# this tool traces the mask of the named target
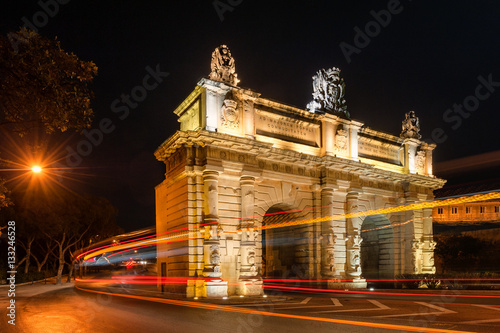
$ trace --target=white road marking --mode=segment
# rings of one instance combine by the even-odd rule
[[[307,304],[312,298],[313,297],[308,297],[306,298],[300,302],[294,302],[288,303],[284,302],[272,303],[267,303],[247,304],[241,304],[235,306],[248,307],[255,307],[259,306],[272,304],[273,306],[277,306],[294,305]],[[282,308],[303,308],[301,307],[290,307],[287,306]],[[314,306],[305,306],[304,308],[312,307],[316,307]],[[278,309],[280,308],[275,308]]]
[[[308,305],[306,306],[296,306],[276,307],[275,309],[279,310],[286,309],[298,309],[315,308],[331,308],[336,306],[334,305]],[[289,304],[291,304],[290,302]]]
[[[387,310],[391,308],[375,300],[366,300],[369,302],[378,307],[374,308],[355,309],[341,310],[334,310],[324,311],[310,312],[313,313],[328,313],[347,312],[366,311],[370,311]]]
[[[474,304],[473,306],[481,307],[484,308],[492,310],[500,311],[500,307],[495,307],[486,305],[482,305]]]
[[[308,297],[306,298],[302,301],[299,303],[303,304],[307,304],[312,298],[313,297]]]
[[[376,318],[381,318],[400,317],[409,316],[430,315],[438,315],[445,314],[456,313],[456,311],[454,311],[428,303],[424,302],[414,302],[414,303],[431,308],[439,311],[435,312],[423,312],[413,313],[403,314],[385,315],[373,317]]]
[[[332,302],[333,302],[334,306],[343,306],[338,299],[334,298],[331,298]]]

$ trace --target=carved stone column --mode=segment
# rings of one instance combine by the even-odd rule
[[[422,262],[422,273],[431,274],[435,274],[436,270],[434,263],[434,250],[437,243],[433,240],[432,217],[432,209],[423,209],[423,231]]]
[[[322,124],[323,122],[322,141],[322,153],[326,155],[331,155],[331,156],[335,155],[335,150],[336,136],[338,124],[336,120],[336,116],[327,113],[323,115]]]
[[[363,125],[364,124],[355,121],[351,121],[349,125],[349,154],[350,158],[356,161],[360,160],[359,159],[358,154],[358,134],[359,130]]]
[[[422,249],[422,273],[427,274],[434,274],[436,273],[436,269],[434,265],[434,250],[437,243],[434,241],[432,236],[426,236],[428,237],[424,237]]]
[[[347,223],[346,252],[346,272],[347,278],[353,280],[353,284],[357,287],[366,287],[366,281],[361,278],[362,271],[361,270],[361,260],[360,247],[362,240],[360,232],[362,221],[360,217],[349,217]],[[359,192],[351,189],[346,196],[346,213],[349,214],[359,212],[358,202]]]
[[[321,264],[321,273],[323,278],[330,279],[334,278],[336,276],[335,261],[335,245],[337,236],[335,235],[333,221],[329,220],[322,223],[322,251],[321,255],[322,259]],[[330,188],[323,188],[321,192],[322,217],[329,217],[333,216],[333,197],[334,189]]]
[[[414,274],[418,274],[422,273],[422,255],[423,243],[421,240],[417,239],[413,239],[411,243],[412,251],[412,264],[413,272]]]
[[[202,79],[198,84],[204,88],[206,88],[206,100],[204,118],[202,122],[206,130],[211,131],[217,131],[219,119],[222,111],[222,107],[225,96],[230,89],[230,87],[225,84],[220,82],[216,82],[206,79]]]
[[[204,253],[204,268],[202,273],[205,278],[205,289],[206,295],[201,295],[208,297],[220,297],[227,296],[227,282],[222,281],[220,278],[222,274],[220,265],[221,261],[220,254],[220,238],[221,228],[218,222],[218,172],[207,170],[203,172],[204,190],[204,201],[205,217],[204,224],[209,224],[204,227],[204,241],[203,245]]]
[[[256,138],[255,137],[255,113],[254,104],[253,100],[247,99],[243,101],[244,117],[244,132],[246,137],[252,139]]]
[[[433,161],[432,163],[433,158],[432,155],[434,150],[436,146],[436,144],[432,144],[422,143],[420,147],[420,148],[425,154],[425,166],[424,164],[425,170],[425,175],[432,176],[433,174]]]
[[[240,178],[241,194],[241,211],[242,217],[240,227],[241,232],[240,247],[240,274],[238,281],[237,293],[241,295],[263,295],[262,280],[259,275],[256,260],[256,242],[258,235],[258,231],[254,229],[254,203],[255,199],[254,190],[255,178],[252,176],[243,176]]]
[[[420,142],[416,139],[408,138],[409,139],[405,139],[403,143],[404,147],[404,167],[405,173],[415,174],[416,170],[416,166],[415,166],[417,147],[419,143]]]

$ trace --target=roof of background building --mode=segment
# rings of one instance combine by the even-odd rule
[[[483,192],[500,191],[500,151],[496,151],[438,163],[434,167],[435,176],[448,180],[443,188],[435,191],[434,192],[436,198],[441,198]]]

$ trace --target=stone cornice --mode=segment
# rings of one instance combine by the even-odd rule
[[[191,146],[196,145],[202,147],[206,147],[223,150],[227,149],[242,154],[251,155],[261,160],[268,160],[276,162],[299,164],[303,166],[315,168],[322,166],[344,172],[354,173],[364,177],[370,177],[399,182],[407,182],[432,189],[441,188],[446,181],[438,178],[416,174],[406,174],[380,169],[368,164],[347,159],[326,155],[322,157],[306,154],[295,151],[275,147],[271,144],[240,137],[203,130],[196,131],[177,131],[173,136],[168,139],[156,150],[155,155],[159,161],[164,161],[179,148],[183,146]]]
[[[194,102],[199,95],[203,92],[203,88],[199,86],[196,86],[195,88],[185,100],[174,110],[174,115],[175,113],[178,117],[179,116],[183,113],[182,112],[186,110],[188,106]]]
[[[362,136],[363,134],[369,137],[373,137],[379,139],[381,138],[386,140],[390,142],[393,142],[400,145],[403,143],[404,139],[387,133],[377,131],[372,129],[368,127],[362,127],[359,132]]]

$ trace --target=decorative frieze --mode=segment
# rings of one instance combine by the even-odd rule
[[[320,124],[310,122],[294,118],[257,109],[255,112],[255,124],[256,134],[259,134],[274,138],[287,140],[287,141],[310,145],[316,147],[320,146]]]

